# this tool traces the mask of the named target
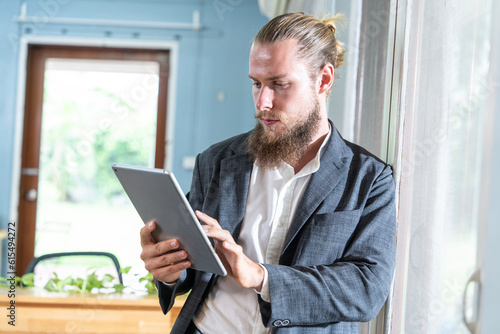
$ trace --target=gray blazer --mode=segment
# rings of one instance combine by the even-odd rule
[[[294,217],[285,242],[279,265],[265,265],[269,274],[271,304],[258,297],[263,324],[268,327],[275,327],[272,333],[358,333],[357,322],[369,321],[376,316],[387,297],[393,276],[395,261],[396,231],[395,189],[391,168],[360,147],[344,140],[331,123],[333,133],[320,158],[320,169],[312,176]],[[237,241],[243,219],[253,162],[246,151],[249,132],[229,139],[212,146],[197,157],[189,198],[192,207],[217,219],[223,228],[229,230]],[[217,279],[216,275],[188,269],[184,271],[173,289],[158,283],[160,304],[165,314],[172,306],[176,295],[192,290],[173,327],[172,333],[184,333],[192,318],[199,308]]]

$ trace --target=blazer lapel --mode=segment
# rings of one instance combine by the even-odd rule
[[[220,187],[219,224],[221,224],[222,228],[228,230],[236,240],[239,234],[244,216],[253,163],[245,151],[246,145],[236,148],[237,154],[229,158],[225,159],[221,162]]]
[[[321,157],[319,170],[312,175],[308,186],[305,191],[301,201],[297,209],[288,233],[285,242],[282,254],[283,254],[302,227],[312,215],[317,208],[332,191],[341,179],[345,176],[348,171],[348,165],[345,158],[349,156],[344,142],[337,130],[332,126],[332,134],[329,143],[325,146]]]

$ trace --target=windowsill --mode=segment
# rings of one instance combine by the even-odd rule
[[[0,288],[0,304],[9,306],[15,301],[15,327],[8,324],[9,317],[0,323],[0,332],[5,333],[35,332],[40,333],[66,333],[69,328],[78,329],[78,333],[164,333],[169,331],[185,300],[184,298],[178,298],[171,311],[165,316],[162,312],[156,295],[124,294],[104,294],[53,292],[37,288],[27,288],[15,287],[15,296],[9,298],[9,288]]]

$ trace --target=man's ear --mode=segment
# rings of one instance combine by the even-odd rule
[[[321,94],[328,92],[333,84],[334,80],[334,70],[335,72],[333,65],[329,63],[328,63],[323,66],[319,73],[319,89],[318,93]]]

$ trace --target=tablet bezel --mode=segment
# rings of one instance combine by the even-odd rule
[[[192,208],[172,172],[164,169],[150,168],[119,164],[113,164],[112,168],[126,193],[144,223],[154,220],[157,225],[153,235],[156,241],[172,239],[177,239],[180,245],[179,249],[185,249],[188,254],[188,259],[192,264],[190,268],[223,276],[228,275],[223,265],[195,215]]]

